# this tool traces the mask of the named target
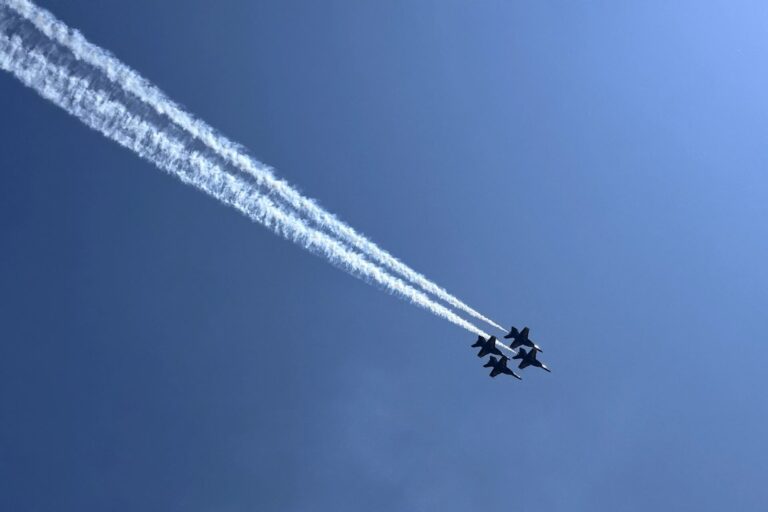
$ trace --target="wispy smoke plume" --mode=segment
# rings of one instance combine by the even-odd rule
[[[111,81],[162,115],[202,143],[227,162],[253,177],[256,183],[266,189],[276,200],[289,206],[307,223],[323,230],[377,264],[398,274],[412,284],[417,286],[453,307],[502,330],[500,325],[473,309],[448,292],[409,267],[318,205],[312,200],[303,196],[286,182],[275,177],[267,166],[251,157],[243,148],[226,138],[204,122],[187,113],[155,86],[103,49],[88,42],[79,32],[68,27],[47,11],[26,0],[1,0],[46,36],[71,52],[77,58],[99,70]]]
[[[0,68],[10,72],[26,85],[94,129],[183,181],[200,189],[226,204],[233,206],[253,220],[262,224],[278,234],[327,259],[336,265],[361,278],[374,283],[395,294],[475,334],[487,336],[484,332],[406,283],[390,274],[335,239],[307,224],[293,212],[280,208],[253,183],[213,161],[204,154],[189,147],[183,139],[132,111],[117,99],[119,94],[94,86],[99,80],[99,76],[79,76],[65,66],[54,63],[58,60],[66,61],[66,55],[57,55],[54,47],[47,45],[45,55],[34,43],[27,43],[17,34],[8,35],[11,25],[0,7]]]

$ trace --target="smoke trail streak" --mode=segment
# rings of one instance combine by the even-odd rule
[[[396,277],[392,276],[329,236],[306,225],[296,216],[281,209],[248,182],[226,171],[198,152],[190,150],[184,144],[128,110],[123,104],[110,98],[108,94],[92,87],[89,79],[73,76],[67,69],[52,63],[38,50],[26,48],[18,35],[8,36],[0,32],[0,67],[16,76],[20,81],[86,124],[186,183],[201,189],[222,202],[236,208],[253,220],[264,225],[280,235],[327,259],[356,276],[374,282],[389,291],[475,334],[488,336],[481,330]]]
[[[303,217],[308,219],[343,242],[362,252],[373,261],[395,272],[451,306],[504,331],[500,325],[476,311],[448,292],[409,267],[322,208],[310,199],[305,197],[283,180],[275,178],[267,166],[248,155],[247,151],[229,140],[204,122],[187,113],[171,100],[160,90],[105,50],[89,42],[79,33],[58,20],[49,12],[36,6],[27,0],[1,0],[48,37],[70,50],[77,58],[99,69],[112,81],[175,123],[227,161],[253,176],[259,184],[270,189]]]

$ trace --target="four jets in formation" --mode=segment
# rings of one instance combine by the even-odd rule
[[[491,368],[490,377],[495,377],[500,374],[506,374],[521,380],[523,379],[506,365],[510,359],[498,347],[502,346],[506,350],[516,352],[512,359],[521,360],[518,366],[519,370],[531,366],[538,367],[550,373],[549,368],[537,359],[537,353],[542,351],[539,346],[529,339],[529,328],[525,327],[521,332],[513,326],[508,334],[503,337],[512,340],[508,346],[498,341],[494,335],[487,339],[479,335],[472,347],[479,348],[478,357],[491,356],[489,360],[483,367]]]

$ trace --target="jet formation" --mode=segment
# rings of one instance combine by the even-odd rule
[[[486,368],[491,368],[490,377],[495,377],[501,374],[509,375],[521,381],[521,376],[507,366],[510,360],[504,352],[514,353],[513,360],[520,360],[517,368],[521,370],[529,366],[538,367],[548,372],[552,371],[546,365],[537,359],[537,353],[543,352],[539,346],[529,339],[529,328],[525,327],[520,332],[513,326],[504,338],[511,340],[509,345],[505,345],[494,336],[487,339],[481,336],[470,347],[481,349],[477,352],[477,357],[491,356],[487,363],[482,366]]]

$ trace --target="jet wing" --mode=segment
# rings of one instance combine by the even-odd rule
[[[542,351],[532,340],[527,340],[527,341],[526,345],[530,347],[532,349],[534,349],[539,352],[543,352]]]

